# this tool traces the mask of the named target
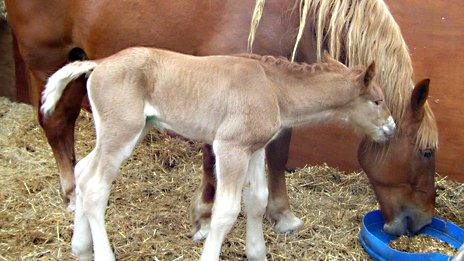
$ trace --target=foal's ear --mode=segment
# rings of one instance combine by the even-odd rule
[[[342,68],[346,68],[346,66],[345,65],[334,58],[325,50],[324,49],[323,54],[322,61],[326,63],[332,64],[338,66]]]
[[[359,83],[360,82],[365,87],[369,86],[372,80],[375,76],[375,62],[372,62],[367,68],[362,65],[355,66],[352,70],[352,72]]]
[[[368,67],[365,74],[364,79],[364,83],[366,86],[370,86],[369,85],[374,77],[375,77],[376,72],[376,68],[375,63],[373,60],[372,62]]]
[[[428,97],[430,79],[425,79],[416,84],[416,85],[413,90],[411,98],[411,107],[414,113],[415,112],[421,112],[426,101]]]

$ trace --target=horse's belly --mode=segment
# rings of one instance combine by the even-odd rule
[[[176,133],[186,138],[197,141],[211,144],[214,139],[217,127],[217,124],[215,120],[207,120],[206,115],[200,116],[191,108],[188,110],[182,110],[178,107],[172,110],[163,110],[162,115],[157,107],[147,103],[145,106],[145,115],[147,118],[147,124],[149,124],[160,130],[168,130]],[[180,111],[184,111],[181,114]]]
[[[185,124],[185,123],[181,125],[183,126],[177,126],[180,124],[173,124],[173,126],[169,125],[165,126],[167,127],[166,129],[170,130],[188,139],[196,141],[205,143],[212,144],[213,140],[214,140],[215,132],[212,130],[200,124]]]

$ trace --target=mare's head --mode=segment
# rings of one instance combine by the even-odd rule
[[[398,235],[416,233],[424,226],[430,223],[434,211],[435,197],[434,181],[435,169],[435,146],[428,144],[417,137],[428,138],[436,134],[436,127],[432,112],[426,102],[428,94],[429,80],[423,80],[415,86],[412,93],[403,117],[398,123],[397,134],[386,143],[377,144],[365,139],[361,144],[358,151],[359,162],[366,173],[374,189],[386,222],[384,229],[387,233]]]
[[[375,63],[373,62],[367,67],[359,65],[349,70],[345,77],[349,84],[351,89],[355,90],[356,97],[345,106],[343,108],[343,116],[352,124],[369,138],[376,142],[385,142],[393,135],[396,127],[390,112],[384,100],[384,95],[382,90],[374,79],[375,75]],[[337,66],[347,68],[325,52],[324,57],[325,62]]]

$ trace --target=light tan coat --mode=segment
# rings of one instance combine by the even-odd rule
[[[74,236],[72,242],[74,254],[81,258],[92,257],[92,240],[95,259],[110,260],[114,258],[104,226],[104,215],[111,183],[117,175],[120,165],[131,153],[133,149],[146,130],[152,126],[168,129],[188,138],[212,144],[216,159],[217,189],[210,229],[201,259],[208,260],[218,259],[222,242],[232,226],[240,210],[240,199],[244,182],[250,183],[250,188],[245,197],[247,216],[247,254],[249,258],[264,259],[266,254],[262,229],[262,219],[267,203],[267,187],[264,174],[264,147],[281,129],[327,119],[340,119],[351,123],[373,139],[379,141],[386,140],[393,132],[395,125],[385,104],[382,91],[373,80],[375,73],[374,64],[367,68],[360,66],[350,69],[329,57],[325,57],[326,63],[312,65],[291,63],[284,59],[251,55],[197,57],[156,49],[138,47],[127,49],[102,60],[78,62],[67,65],[51,76],[44,91],[42,111],[46,115],[50,115],[68,83],[83,74],[90,73],[87,86],[94,117],[97,136],[96,148],[76,166],[77,191]]]

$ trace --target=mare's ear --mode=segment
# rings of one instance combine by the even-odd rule
[[[344,64],[335,59],[325,50],[324,49],[322,60],[323,62],[338,66],[339,67],[343,68],[347,68]]]
[[[411,107],[415,115],[420,115],[423,110],[423,107],[428,97],[430,79],[425,79],[416,84],[416,85],[413,90],[411,98]]]

